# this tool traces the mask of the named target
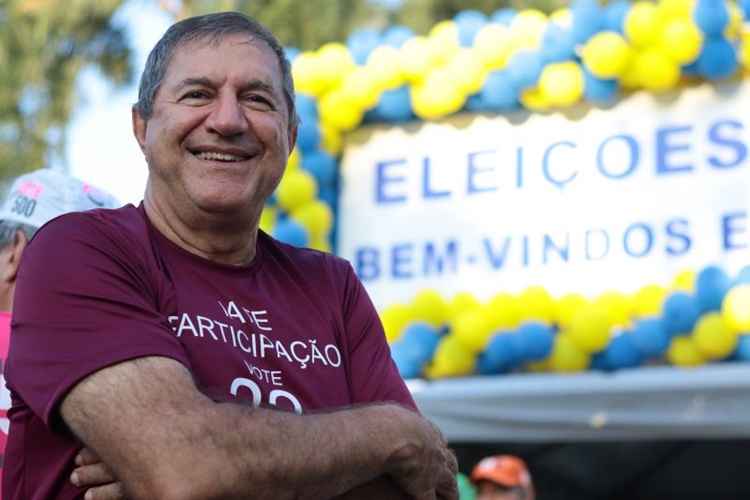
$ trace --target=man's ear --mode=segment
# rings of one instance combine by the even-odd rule
[[[17,230],[10,245],[0,252],[0,280],[6,283],[11,283],[15,282],[18,272],[22,255],[28,244],[28,240],[26,234],[21,230]]]
[[[132,126],[134,135],[137,141],[142,152],[145,154],[145,147],[147,127],[147,121],[143,118],[141,114],[136,108],[136,106],[131,107]]]
[[[290,124],[289,131],[289,138],[288,136],[289,144],[289,153],[291,154],[296,144],[298,132],[298,121],[295,120],[294,122]]]

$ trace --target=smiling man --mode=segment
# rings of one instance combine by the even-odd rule
[[[187,19],[172,26],[149,55],[133,114],[133,132],[148,162],[150,174],[142,205],[61,217],[41,230],[27,249],[16,292],[13,331],[6,377],[14,397],[2,497],[19,500],[83,498],[88,484],[109,483],[89,491],[87,498],[175,499],[284,498],[456,498],[455,459],[434,427],[420,416],[393,363],[376,312],[349,264],[331,255],[284,245],[257,229],[263,203],[277,186],[297,133],[293,86],[288,62],[274,36],[251,19],[233,12]],[[85,445],[87,459],[76,470],[76,457]]]

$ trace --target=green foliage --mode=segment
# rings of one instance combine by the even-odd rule
[[[0,117],[0,180],[44,166],[48,163],[50,154],[62,154],[65,136],[65,128],[77,103],[75,92],[76,79],[82,69],[92,64],[99,68],[103,74],[118,85],[131,80],[130,50],[123,27],[113,26],[109,21],[123,0],[5,0],[0,3]]]

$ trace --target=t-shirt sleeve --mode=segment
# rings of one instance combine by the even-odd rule
[[[351,385],[354,399],[356,403],[393,401],[417,411],[417,407],[398,370],[392,359],[381,322],[376,310],[367,292],[350,265],[346,263],[346,271],[343,308],[346,333],[349,339],[351,374]]]
[[[189,361],[179,341],[173,336],[165,317],[158,310],[156,287],[146,274],[148,270],[143,257],[138,257],[138,249],[113,233],[114,229],[88,215],[76,214],[58,218],[41,229],[24,252],[14,300],[13,326],[7,372],[9,386],[49,427],[57,425],[57,409],[64,396],[83,378],[105,367],[134,358],[152,355],[170,357],[188,366]]]

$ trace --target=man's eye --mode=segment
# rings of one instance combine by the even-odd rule
[[[254,94],[247,96],[247,100],[252,103],[262,104],[271,107],[272,105],[270,100],[261,95]]]
[[[183,99],[202,99],[208,97],[206,93],[202,91],[191,91],[186,93],[183,97]]]

